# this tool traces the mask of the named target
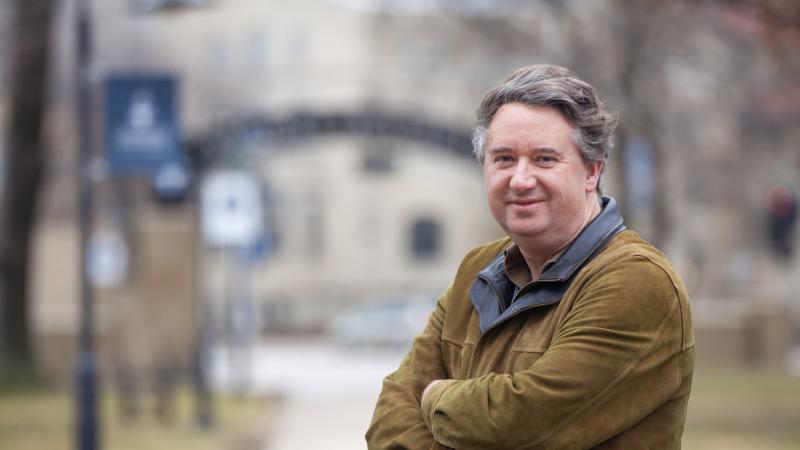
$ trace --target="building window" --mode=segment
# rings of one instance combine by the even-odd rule
[[[362,170],[367,173],[385,174],[393,172],[395,169],[395,163],[393,159],[393,155],[389,152],[382,151],[379,149],[372,152],[366,152],[362,161]]]
[[[413,222],[411,229],[411,247],[414,258],[418,260],[429,260],[437,258],[441,251],[441,227],[435,220],[428,218],[420,218]]]
[[[312,260],[317,260],[323,255],[325,250],[324,229],[324,208],[322,198],[318,192],[309,192],[306,201],[305,217],[307,229],[306,245],[308,257]]]
[[[247,52],[248,52],[249,63],[252,69],[258,73],[262,72],[269,67],[268,38],[266,32],[262,31],[267,27],[262,26],[259,30],[254,32],[250,35]]]

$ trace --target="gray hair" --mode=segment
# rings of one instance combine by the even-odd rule
[[[527,66],[512,73],[506,81],[488,91],[476,112],[476,124],[473,137],[473,151],[480,164],[484,164],[485,148],[490,124],[499,108],[506,103],[519,103],[531,106],[544,106],[556,108],[573,126],[573,139],[585,162],[599,161],[604,163],[614,145],[614,133],[617,123],[617,115],[604,109],[592,86],[574,76],[571,71],[561,66],[540,64]],[[601,194],[598,180],[598,194]]]

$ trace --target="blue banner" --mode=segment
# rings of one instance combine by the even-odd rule
[[[165,166],[184,163],[184,158],[179,129],[175,103],[175,79],[168,75],[116,75],[106,79],[105,90],[105,133],[107,160],[113,173],[119,175],[146,175],[151,176]]]

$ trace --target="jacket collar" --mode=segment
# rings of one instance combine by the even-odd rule
[[[604,246],[608,239],[624,229],[623,220],[619,212],[616,201],[610,197],[605,197],[601,200],[603,208],[598,216],[587,225],[556,261],[541,274],[539,281],[563,281],[568,279],[591,258],[599,247]]]
[[[532,282],[521,291],[517,292],[514,285],[508,278],[505,268],[505,256],[504,251],[495,257],[485,268],[478,273],[470,291],[470,298],[480,318],[482,333],[502,322],[524,309],[535,306],[556,303],[560,300],[575,274],[589,261],[617,234],[625,229],[616,201],[610,197],[603,197],[602,202],[602,210],[579,234],[554,263],[545,268],[539,279]]]

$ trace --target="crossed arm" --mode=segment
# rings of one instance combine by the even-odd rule
[[[431,381],[446,378],[441,356],[441,332],[445,314],[444,301],[447,291],[439,300],[422,334],[415,339],[412,349],[401,363],[397,371],[386,377],[383,382],[383,388],[377,403],[371,425],[366,435],[369,450],[429,450],[446,448],[435,441],[432,434],[422,419],[420,401],[423,390]]]

